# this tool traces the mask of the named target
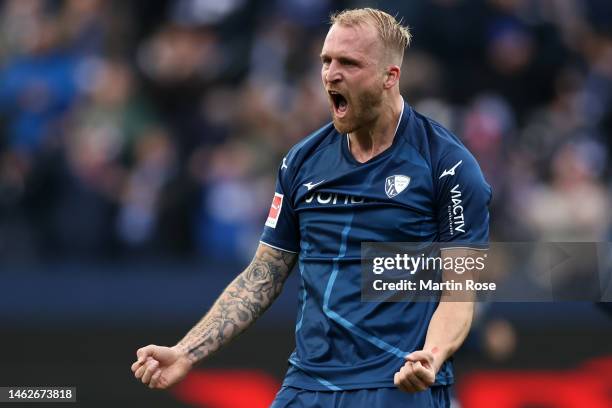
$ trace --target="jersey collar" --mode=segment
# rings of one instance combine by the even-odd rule
[[[347,143],[341,143],[342,147],[342,152],[349,162],[358,165],[362,165],[370,163],[388,155],[394,150],[399,142],[400,137],[405,130],[408,122],[410,107],[405,102],[402,96],[402,107],[391,146],[379,154],[367,161],[362,163],[356,160],[350,151],[350,142],[349,135],[345,134]]]

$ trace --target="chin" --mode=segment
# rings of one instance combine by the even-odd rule
[[[335,128],[338,132],[342,134],[346,134],[350,133],[355,130],[353,124],[342,121],[334,117],[333,119],[333,123]]]

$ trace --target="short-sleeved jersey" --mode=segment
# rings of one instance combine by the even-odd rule
[[[488,241],[490,186],[486,183],[475,159],[455,136],[440,125],[405,104],[391,147],[364,163],[358,162],[351,154],[347,135],[339,134],[330,123],[295,145],[283,160],[279,169],[275,195],[261,240],[266,245],[299,254],[298,266],[301,280],[296,329],[296,348],[290,358],[284,385],[313,390],[330,390],[393,387],[393,375],[405,363],[404,356],[423,347],[429,323],[437,306],[437,302],[361,302],[361,242],[454,242],[482,244]],[[437,384],[453,383],[452,361],[447,361],[436,376]]]

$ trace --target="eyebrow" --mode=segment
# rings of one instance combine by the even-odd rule
[[[361,62],[360,61],[356,59],[344,56],[340,56],[342,57],[338,57],[339,62],[343,63],[344,64],[349,63],[357,65]]]
[[[344,64],[349,63],[357,65],[361,62],[357,59],[345,56],[340,56],[336,58],[340,63]],[[330,58],[331,59],[332,57],[325,53],[321,53],[320,55],[320,59],[322,60],[326,58]]]

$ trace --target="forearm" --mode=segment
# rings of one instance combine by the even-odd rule
[[[469,332],[473,316],[474,308],[474,302],[463,301],[465,302],[441,302],[433,315],[428,328],[425,344],[423,349],[430,352],[434,355],[434,359],[435,371],[437,372],[441,366],[463,343]]]
[[[187,356],[193,364],[213,353],[229,342],[252,324],[272,303],[280,293],[295,260],[295,254],[277,250],[261,244],[254,258],[249,266],[229,284],[210,310],[188,333],[175,347]]]

